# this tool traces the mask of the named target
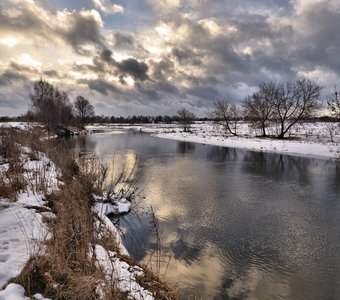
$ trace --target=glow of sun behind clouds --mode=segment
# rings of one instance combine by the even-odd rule
[[[19,42],[17,38],[10,36],[4,36],[6,37],[1,37],[0,40],[0,44],[8,47],[11,48],[19,44]]]

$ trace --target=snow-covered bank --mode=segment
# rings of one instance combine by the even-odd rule
[[[60,164],[60,160],[75,163],[69,152],[57,154],[56,149],[42,138],[37,136],[42,151],[32,150],[31,145],[36,146],[36,141],[30,144],[31,131],[23,131],[19,130],[2,129],[0,137],[0,282],[0,300],[20,300],[37,299],[48,300],[39,291],[52,298],[65,293],[77,296],[67,296],[67,299],[78,299],[79,288],[83,290],[83,282],[88,283],[87,289],[94,295],[91,299],[106,299],[118,292],[130,299],[159,299],[158,293],[168,293],[167,287],[157,290],[150,291],[156,281],[160,286],[160,281],[150,277],[150,272],[134,264],[124,246],[118,230],[106,215],[128,213],[132,203],[118,194],[111,198],[93,195],[94,191],[101,193],[92,186],[91,178],[82,173],[80,164],[79,170],[72,165]],[[48,153],[61,167],[61,170],[44,152]],[[69,284],[70,279],[75,281],[80,286]],[[78,266],[76,270],[72,267],[76,264]],[[87,272],[91,268],[91,275]],[[61,180],[61,176],[67,174]],[[83,251],[78,249],[89,249]]]
[[[221,126],[215,125],[211,122],[198,122],[192,126],[190,133],[183,132],[182,128],[177,124],[150,124],[130,126],[115,125],[120,128],[132,129],[150,133],[155,137],[171,139],[181,141],[206,144],[225,147],[238,148],[250,150],[302,156],[309,156],[321,158],[329,158],[336,159],[340,158],[340,129],[337,123],[324,123],[320,122],[312,123],[301,123],[295,126],[289,134],[289,139],[280,140],[275,138],[260,138],[255,136],[260,134],[260,132],[252,128],[249,123],[240,123],[238,130],[239,136],[227,136]],[[267,130],[269,134],[275,134],[276,127],[272,127]]]
[[[35,247],[39,247],[41,242],[46,238],[48,231],[42,220],[42,216],[33,209],[24,208],[22,204],[18,203],[9,203],[3,199],[0,199],[0,206],[4,207],[0,210],[0,291],[10,279],[14,278],[19,274],[29,258],[30,255],[40,250]]]

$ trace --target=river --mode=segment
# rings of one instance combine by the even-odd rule
[[[340,166],[335,161],[265,153],[154,138],[146,134],[130,131],[107,131],[73,139],[76,143],[77,151],[96,154],[104,161],[111,161],[113,152],[117,158],[137,161],[140,170],[131,181],[137,183],[138,189],[132,212],[125,216],[111,220],[121,228],[126,247],[135,259],[148,265],[168,282],[178,288],[182,299],[309,299],[340,299]]]

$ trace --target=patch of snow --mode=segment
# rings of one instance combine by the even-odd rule
[[[97,210],[97,207],[94,207],[94,209],[100,219],[101,220],[96,223],[97,231],[101,233],[98,235],[103,236],[106,234],[106,230],[107,231],[113,236],[122,255],[129,255],[129,253],[125,247],[123,243],[122,239],[118,230],[107,216],[100,211]]]
[[[33,128],[32,127],[29,123],[23,122],[0,122],[0,127],[5,128],[16,128],[25,131],[29,131]]]
[[[41,207],[45,205],[46,203],[43,199],[43,195],[32,195],[25,193],[21,193],[17,195],[17,203],[19,203],[28,206],[32,206]]]
[[[33,210],[27,209],[18,203],[13,203],[8,207],[0,210],[0,289],[11,279],[17,276],[21,271],[31,254],[35,253],[41,249],[38,248],[40,244],[48,235],[47,229],[42,221],[42,216]]]
[[[98,214],[102,214],[106,215],[113,214],[119,215],[120,214],[127,213],[130,211],[131,207],[131,203],[127,200],[124,198],[120,199],[122,200],[116,201],[116,203],[115,204],[107,203],[96,203],[95,206],[95,210],[96,210]]]
[[[29,300],[29,298],[24,296],[25,292],[25,290],[21,285],[12,283],[8,285],[7,285],[5,289],[1,291],[0,292],[0,300]]]
[[[5,289],[1,291],[0,292],[0,300],[30,300],[30,298],[24,296],[25,294],[25,289],[21,285],[12,283],[8,285],[7,285]],[[34,296],[33,294],[33,299],[38,300],[52,300],[49,298],[45,298],[43,295],[39,294],[35,294]]]
[[[106,250],[100,245],[95,245],[94,254],[99,267],[103,270],[107,281],[115,284],[115,288],[123,292],[127,292],[129,295],[128,297],[133,299],[140,300],[153,300],[154,298],[151,293],[151,292],[143,288],[137,281],[136,277],[140,276],[141,272],[140,268],[135,268],[131,266],[127,263],[123,261],[118,258],[115,252]]]

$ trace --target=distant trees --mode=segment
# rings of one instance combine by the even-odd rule
[[[185,133],[190,131],[190,127],[193,122],[195,119],[195,115],[191,112],[185,108],[181,108],[183,109],[178,110],[177,114],[179,123],[182,127]]]
[[[48,82],[41,79],[35,82],[33,87],[33,91],[30,95],[30,99],[32,104],[32,111],[36,119],[40,122],[44,124],[49,132],[53,130],[60,125],[66,125],[70,124],[72,117],[72,106],[69,99],[68,95],[63,91],[61,91]]]
[[[238,123],[242,118],[242,113],[238,107],[234,104],[229,103],[227,100],[222,100],[214,102],[213,107],[213,111],[211,115],[215,122],[220,123],[222,123],[225,127],[226,131],[235,136],[237,136],[237,127]]]
[[[90,101],[82,96],[77,96],[77,97],[74,103],[74,107],[77,118],[78,117],[81,126],[83,129],[85,125],[89,122],[90,118],[94,116],[94,108]]]

